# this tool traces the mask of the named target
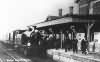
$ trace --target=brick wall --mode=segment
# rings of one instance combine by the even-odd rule
[[[88,0],[81,0],[78,2],[79,6],[79,14],[83,15],[87,15],[88,13],[88,9],[89,11],[88,6]],[[90,7],[92,2],[93,4],[92,3],[93,7],[92,5],[93,10],[93,14],[100,14],[100,1],[98,0],[91,0]],[[94,1],[95,3],[93,3]],[[98,2],[96,2],[96,1],[97,1]]]
[[[95,3],[93,5],[93,14],[100,14],[100,1],[99,1]]]

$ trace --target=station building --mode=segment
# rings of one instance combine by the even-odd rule
[[[62,16],[62,11],[60,8],[59,12],[59,16],[49,16],[44,22],[38,23],[35,25],[37,30],[43,31],[43,34],[48,36],[56,39],[53,39],[53,43],[52,43],[49,45],[54,44],[56,45],[52,47],[63,48],[66,41],[66,39],[74,40],[72,39],[77,38],[79,42],[78,41],[78,46],[79,50],[81,48],[80,44],[82,39],[86,38],[90,44],[92,42],[92,47],[94,43],[94,42],[91,41],[96,41],[94,40],[98,41],[97,44],[96,49],[97,47],[97,52],[100,52],[100,51],[99,47],[100,49],[99,43],[100,45],[100,31],[99,27],[100,23],[99,21],[100,19],[99,15],[100,11],[99,13],[100,9],[100,1],[98,0],[76,0],[75,3],[75,4],[72,8],[72,6],[69,8],[70,10],[69,14],[63,15]]]
[[[98,0],[76,0],[75,3],[76,4],[72,7],[70,7],[70,13],[66,15],[58,17],[56,19],[43,22],[36,25],[38,29],[42,30],[46,30],[46,31],[50,32],[50,29],[52,33],[48,33],[51,34],[53,34],[53,36],[57,36],[56,37],[61,39],[59,39],[60,45],[58,45],[62,48],[63,48],[63,44],[66,38],[67,38],[65,33],[68,33],[68,37],[71,39],[72,39],[76,36],[78,39],[79,42],[80,40],[79,44],[80,45],[81,41],[82,39],[86,38],[90,44],[92,44],[93,47],[94,42],[91,41],[98,41],[97,44],[98,46],[96,46],[97,48],[97,50],[95,51],[99,52],[100,50],[100,48],[98,51],[98,49],[100,46],[99,47],[100,41],[100,37],[99,39],[100,35],[100,31],[99,26],[100,24],[99,19],[100,21],[99,15],[100,17],[99,12],[100,14],[99,10],[100,12],[100,1]],[[80,49],[80,47],[79,45],[79,49]]]
[[[99,30],[100,20],[99,22],[100,18],[100,0],[76,0],[77,5],[78,3],[79,13],[79,17],[77,17],[79,20],[79,22],[88,22],[85,24],[87,32],[86,30],[86,36],[88,41],[91,42],[91,45],[93,40],[94,42],[97,41],[96,44],[96,52],[100,52],[100,48],[99,50],[100,46],[99,47],[100,43],[100,28]]]

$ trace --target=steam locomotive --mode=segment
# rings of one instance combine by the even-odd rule
[[[30,28],[27,30],[17,30],[13,31],[13,32],[10,38],[11,38],[10,41],[11,41],[10,44],[11,42],[14,46],[14,48],[22,53],[26,56],[32,56],[30,55],[35,56],[46,56],[47,54],[46,50],[47,51],[49,49],[56,48],[57,46],[60,47],[60,40],[58,43],[54,41],[56,41],[56,40],[54,36],[52,35],[53,34],[45,30],[41,29],[34,29]]]

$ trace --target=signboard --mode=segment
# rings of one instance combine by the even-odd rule
[[[95,52],[100,52],[100,32],[94,32],[94,41],[98,41],[96,42],[95,43]]]

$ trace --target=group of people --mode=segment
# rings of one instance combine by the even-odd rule
[[[78,40],[77,39],[69,40],[71,39],[66,39],[66,42],[63,44],[65,44],[65,48],[66,52],[72,50],[73,50],[74,53],[77,53],[78,51],[78,47],[77,46]]]
[[[73,40],[67,39],[65,45],[66,43],[65,50],[66,52],[72,50],[74,54],[75,53],[78,53],[78,41],[75,37]],[[88,41],[84,39],[82,40],[80,46],[81,44],[81,48],[82,54],[87,54],[88,46]]]
[[[30,37],[30,40],[31,44],[42,47],[47,49],[48,48],[54,47],[54,45],[56,49],[59,45],[60,47],[60,40],[59,43],[54,41],[58,41],[54,39],[56,38],[54,37],[50,36],[52,37],[43,35],[42,36],[41,32],[37,31],[39,32],[33,32]],[[69,39],[67,38],[64,44],[65,46],[65,50],[68,51],[73,50],[73,53],[78,53],[78,40],[76,38],[72,39]],[[81,41],[81,48],[82,54],[86,54],[87,52],[88,45],[88,41],[84,39]],[[23,35],[23,39],[24,41],[25,39],[24,44],[26,40],[26,44],[28,39],[28,37],[27,39],[25,35]],[[58,45],[58,46],[57,47],[57,45]]]

